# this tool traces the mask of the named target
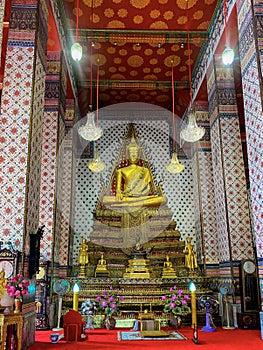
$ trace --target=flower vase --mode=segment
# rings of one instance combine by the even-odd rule
[[[182,320],[180,316],[177,316],[175,315],[170,319],[169,324],[173,329],[178,330],[180,327],[181,329],[182,321]]]
[[[111,330],[115,329],[116,321],[112,316],[106,316],[105,321],[105,325],[106,329]]]
[[[15,308],[14,313],[20,313],[22,310],[22,300],[17,298],[15,298],[14,302]]]
[[[92,329],[93,330],[94,329],[91,316],[89,313],[88,316],[87,322],[85,326],[85,329]]]

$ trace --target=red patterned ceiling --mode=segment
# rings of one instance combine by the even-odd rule
[[[182,116],[189,102],[189,56],[190,58],[190,73],[193,71],[200,57],[200,52],[207,41],[208,31],[220,2],[216,0],[75,0],[65,0],[61,2],[63,10],[61,14],[65,25],[69,49],[75,38],[76,22],[77,14],[79,15],[77,25],[78,29],[79,41],[83,47],[83,57],[79,63],[73,62],[73,68],[78,87],[79,101],[81,115],[86,114],[90,101],[90,90],[92,86],[93,108],[94,108],[97,83],[99,87],[99,107],[122,102],[145,102],[172,109],[171,74],[173,64],[174,70],[175,92],[175,111],[178,115]],[[49,49],[53,49],[52,40],[54,24],[50,22],[50,28]],[[199,92],[199,98],[206,99],[206,84],[202,84],[204,90]],[[190,44],[190,51],[188,51],[188,35]],[[99,76],[97,79],[97,69],[99,69]]]

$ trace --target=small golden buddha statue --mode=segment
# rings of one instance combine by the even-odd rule
[[[6,290],[7,278],[5,278],[5,272],[3,268],[0,272],[0,299],[4,294],[4,293]]]
[[[187,243],[184,250],[185,258],[185,265],[189,270],[190,274],[193,274],[196,267],[197,269],[198,267],[197,261],[196,259],[196,255],[194,247],[191,243],[191,237],[187,237]]]
[[[166,260],[164,262],[162,274],[162,278],[175,278],[176,276],[175,271],[168,255],[166,255]]]
[[[110,273],[109,272],[107,269],[107,264],[103,254],[101,254],[101,258],[98,261],[95,271],[95,277],[100,276],[106,276]]]
[[[79,251],[78,263],[79,261],[79,272],[78,276],[82,278],[85,278],[86,276],[86,270],[85,272],[86,266],[89,262],[88,253],[88,244],[86,238],[82,238],[82,244],[81,244],[78,249]]]
[[[127,148],[127,153],[129,161],[129,165],[116,170],[116,196],[105,196],[103,199],[103,204],[120,207],[127,207],[158,206],[166,203],[167,199],[161,195],[151,194],[150,184],[152,179],[149,169],[145,167],[138,164],[139,158],[140,146],[136,142],[133,135],[131,141]]]

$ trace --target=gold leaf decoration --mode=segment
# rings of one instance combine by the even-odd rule
[[[157,19],[160,15],[160,11],[156,9],[151,11],[150,12],[150,17],[153,19]]]
[[[159,4],[162,4],[163,5],[168,3],[168,0],[158,0]]]
[[[153,71],[153,72],[157,74],[160,73],[161,73],[161,68],[157,67],[158,68],[154,68]]]
[[[121,0],[112,0],[112,2],[116,4],[119,4],[123,1]]]
[[[153,65],[157,64],[158,62],[159,61],[155,58],[153,58],[150,60],[150,64]]]
[[[131,71],[130,71],[129,75],[130,73],[130,76],[134,77],[138,75],[138,72],[133,70]]]
[[[135,15],[137,16],[134,16],[133,21],[135,24],[141,24],[143,21],[143,16],[139,15]]]
[[[113,74],[111,77],[111,79],[120,80],[121,79],[125,79],[125,77],[121,74],[115,73],[117,74]]]
[[[117,11],[119,17],[122,18],[126,18],[128,14],[128,13],[127,9],[121,8],[123,9],[119,9],[118,12]]]
[[[163,48],[161,48],[157,50],[157,54],[160,55],[166,54],[165,53],[165,49]]]
[[[105,8],[104,15],[104,16],[108,18],[112,18],[114,15],[114,10],[111,8],[107,8],[106,10]]]
[[[171,51],[176,52],[179,50],[180,50],[180,46],[177,44],[175,44],[171,46]]]
[[[127,68],[126,70],[126,67],[122,66],[118,68],[119,71],[123,73],[126,72]]]
[[[181,61],[181,58],[180,57],[175,55],[176,56],[171,55],[171,56],[166,57],[164,61],[164,64],[168,67],[172,67],[172,65],[175,67],[179,65]]]
[[[143,67],[143,72],[146,74],[150,73],[151,69],[149,67],[145,67],[144,69]]]
[[[133,55],[129,57],[127,61],[128,65],[132,67],[140,67],[144,62],[143,58],[141,56],[137,55]]]
[[[92,54],[91,61],[92,59],[92,64],[96,66],[98,65],[101,66],[105,64],[106,62],[107,61],[105,56],[101,54],[94,54],[93,56]]]
[[[165,11],[163,15],[163,18],[167,21],[173,19],[174,15],[173,11]]]
[[[115,57],[113,61],[115,64],[120,64],[122,62],[121,58],[117,57]]]
[[[193,15],[193,18],[196,20],[200,20],[203,16],[203,11],[201,10],[196,11]]]
[[[97,14],[93,14],[90,18],[91,18],[91,22],[95,23],[99,23],[100,22],[100,18]]]
[[[181,66],[179,69],[180,72],[185,72],[187,69],[187,67],[185,66]]]
[[[207,30],[207,28],[208,28],[210,23],[208,22],[210,21],[204,21],[206,22],[202,22],[202,23],[198,25],[197,29],[200,30]]]
[[[142,9],[148,6],[150,2],[150,0],[130,0],[130,4],[134,7],[138,9]]]
[[[153,74],[149,74],[151,75],[145,75],[143,79],[146,80],[152,81],[153,80],[157,80],[157,76]]]
[[[127,54],[127,50],[125,49],[121,49],[120,51],[119,49],[119,54],[122,56],[126,56]]]
[[[108,21],[107,28],[125,28],[125,24],[122,22],[117,20],[114,20],[109,22]]]
[[[189,9],[195,6],[198,0],[176,0],[177,5],[179,8],[184,10]]]
[[[87,6],[91,8],[96,8],[101,6],[103,2],[103,0],[83,0],[83,3]]]
[[[113,66],[111,67],[109,67],[109,72],[111,73],[115,73],[117,70],[117,68]]]
[[[181,25],[182,25],[186,23],[187,23],[188,19],[187,20],[187,16],[181,16],[177,19],[177,23]]]
[[[141,46],[137,46],[135,43],[132,47],[134,51],[139,51],[143,48]]]
[[[144,52],[145,55],[148,56],[152,55],[153,54],[153,50],[151,49],[146,49]]]
[[[116,51],[115,47],[109,47],[108,46],[107,51],[109,54],[114,54]]]
[[[193,49],[187,50],[189,49],[185,50],[184,51],[184,55],[187,56],[190,54],[191,55],[193,51],[191,50]],[[189,53],[189,51],[190,51],[190,52]]]
[[[155,21],[157,22],[153,22],[150,26],[150,29],[157,29],[161,30],[164,29],[168,29],[168,27],[166,23],[162,21]]]

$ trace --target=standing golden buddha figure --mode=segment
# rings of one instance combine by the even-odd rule
[[[79,272],[78,277],[83,278],[87,277],[86,276],[86,265],[87,265],[89,261],[88,254],[88,244],[86,238],[82,238],[82,242],[78,249],[79,251],[78,264],[79,262]]]
[[[194,272],[197,267],[198,269],[198,267],[195,250],[193,245],[191,243],[191,237],[187,237],[186,242],[187,240],[187,243],[184,250],[185,256],[185,265],[189,270],[190,275],[194,275]]]

